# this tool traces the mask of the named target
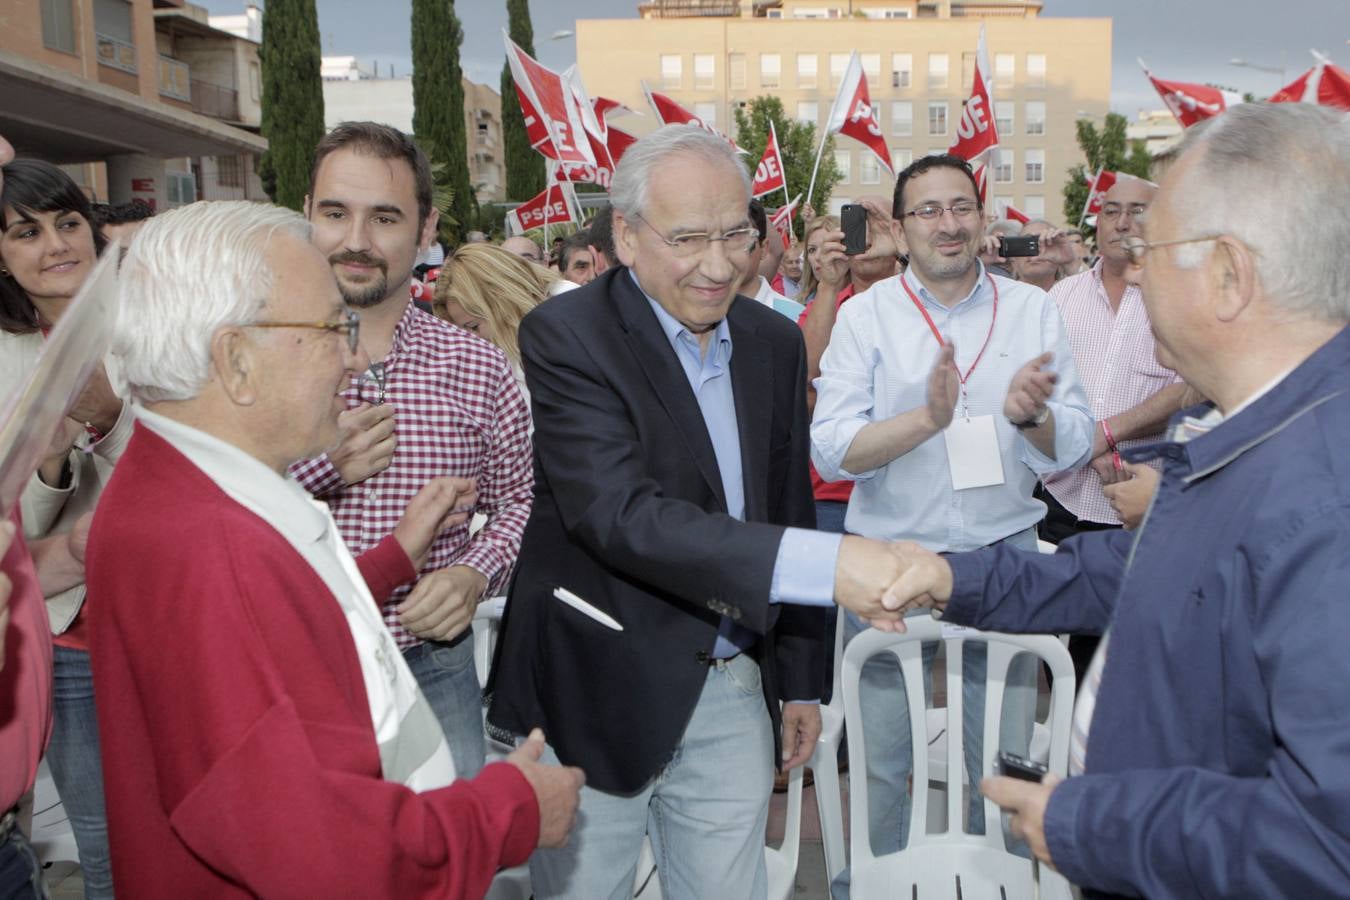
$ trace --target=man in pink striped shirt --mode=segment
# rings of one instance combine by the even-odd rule
[[[1062,317],[1096,425],[1090,465],[1046,477],[1037,496],[1048,505],[1047,515],[1040,528],[1040,537],[1055,543],[1080,532],[1120,527],[1120,522],[1102,488],[1131,477],[1118,451],[1160,436],[1170,415],[1182,406],[1188,390],[1176,373],[1158,363],[1154,351],[1154,339],[1139,287],[1126,281],[1129,258],[1121,240],[1139,233],[1139,219],[1147,210],[1156,189],[1154,183],[1122,174],[1105,196],[1096,227],[1101,257],[1092,269],[1059,281],[1050,291]],[[1096,637],[1074,636],[1070,644],[1080,682],[1097,643]]]

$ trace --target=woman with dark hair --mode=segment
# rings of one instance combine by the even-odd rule
[[[3,186],[0,190],[0,396],[10,396],[34,368],[47,333],[57,323],[93,269],[105,242],[93,227],[90,205],[82,190],[59,168],[44,162],[21,158],[3,166]],[[101,765],[89,651],[84,583],[46,599],[54,638],[53,721],[47,759],[75,835],[83,871],[86,898],[113,897],[103,795]],[[21,503],[25,536],[30,540],[72,532],[71,547],[81,547],[93,508],[132,430],[131,410],[115,395],[100,367],[75,403],[38,471],[24,491]]]

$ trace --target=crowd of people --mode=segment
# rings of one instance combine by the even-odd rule
[[[987,657],[976,640],[962,653],[967,832],[1006,827],[1012,851],[1058,869],[1089,896],[1346,896],[1350,861],[1346,666],[1333,641],[1350,620],[1338,586],[1350,554],[1341,448],[1350,436],[1350,277],[1341,257],[1350,232],[1350,119],[1315,106],[1246,104],[1191,130],[1148,180],[1121,178],[1105,195],[1090,255],[1080,233],[1048,222],[991,223],[968,162],[933,154],[899,172],[893,196],[853,198],[867,213],[865,246],[849,248],[837,217],[806,211],[802,238],[784,247],[732,146],[701,129],[667,125],[635,142],[617,165],[607,208],[547,250],[528,235],[440,250],[429,162],[407,136],[378,123],[343,123],[317,144],[303,215],[264,204],[208,201],[165,212],[95,208],[63,170],[0,145],[0,391],[18,391],[102,253],[120,253],[111,354],[77,395],[0,537],[0,897],[43,897],[42,872],[26,837],[20,804],[45,753],[78,844],[87,897],[482,897],[500,869],[527,863],[537,898],[630,897],[644,840],[650,840],[665,897],[742,899],[766,896],[765,835],[774,778],[811,758],[832,691],[834,632],[902,631],[913,614],[996,631],[1071,634],[1078,690],[1068,778],[1019,781],[982,771],[985,741],[1024,757],[1031,744],[1040,667],[1018,656],[1007,673],[998,734],[983,735]],[[869,808],[872,850],[891,854],[909,845],[913,736],[900,666],[884,655],[866,663],[860,687]],[[507,596],[487,690],[479,683],[471,622],[485,598]],[[1035,256],[1004,256],[998,238],[1013,231],[1039,238]],[[985,796],[1009,815],[986,824]]]

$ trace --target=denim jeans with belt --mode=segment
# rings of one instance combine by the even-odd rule
[[[59,795],[71,825],[79,852],[86,900],[110,900],[113,896],[112,876],[104,800],[102,768],[92,672],[89,652],[58,646],[53,647],[53,727],[46,757]]]

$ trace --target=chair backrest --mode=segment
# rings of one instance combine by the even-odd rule
[[[1074,687],[1073,663],[1062,643],[1052,636],[1006,634],[954,628],[928,617],[906,619],[907,633],[898,635],[869,629],[850,641],[843,656],[842,686],[850,760],[855,761],[850,773],[851,857],[853,884],[867,881],[868,869],[877,866],[868,831],[868,799],[865,740],[859,696],[859,682],[863,664],[875,654],[892,653],[901,666],[909,709],[913,752],[913,796],[908,846],[902,855],[920,844],[961,844],[1006,853],[998,807],[985,798],[986,835],[965,834],[961,828],[964,804],[958,773],[964,772],[962,708],[962,653],[964,645],[975,640],[986,644],[988,653],[982,771],[991,772],[997,751],[1006,675],[1014,657],[1024,651],[1044,660],[1053,675],[1049,719],[1050,738],[1049,769],[1062,776],[1066,774]],[[921,642],[942,641],[946,648],[947,733],[946,762],[949,785],[946,796],[948,830],[943,834],[926,835],[929,769]]]

